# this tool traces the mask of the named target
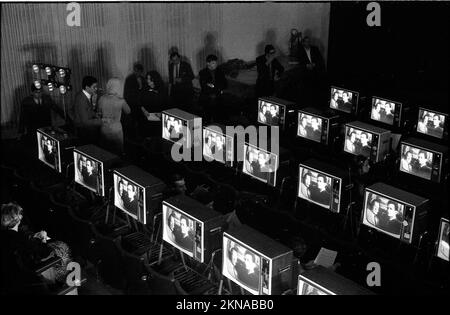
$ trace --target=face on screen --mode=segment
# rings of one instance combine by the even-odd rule
[[[163,138],[176,142],[183,138],[185,134],[186,128],[184,125],[182,120],[171,116],[163,114]]]
[[[214,132],[208,129],[204,129],[204,149],[203,151],[205,155],[219,161],[225,161],[226,156],[225,143],[225,136]]]
[[[371,119],[382,122],[392,125],[394,121],[394,117],[395,109],[396,106],[395,103],[375,98],[374,97],[373,101],[371,113]]]
[[[261,265],[260,256],[255,253],[248,248],[245,247],[239,243],[232,240],[226,237],[223,238],[224,246],[224,255],[223,274],[228,278],[232,280],[253,294],[259,294],[261,269],[260,266]]]
[[[431,179],[433,158],[433,153],[417,148],[403,144],[402,143],[401,151],[401,155],[400,170],[404,172],[408,173],[427,179]]]
[[[75,181],[80,184],[94,191],[97,191],[98,182],[97,181],[97,177],[98,173],[99,163],[80,154],[74,151],[74,161],[76,166],[75,171]]]
[[[438,249],[437,256],[444,260],[449,261],[449,236],[450,228],[449,221],[443,220],[441,220],[440,233],[439,244]]]
[[[250,146],[245,145],[244,148],[245,158],[243,171],[247,174],[251,175],[263,181],[267,182],[269,174],[275,172],[277,163],[275,154],[269,153]]]
[[[419,115],[417,127],[417,131],[421,133],[426,134],[438,138],[442,138],[443,136],[446,116],[436,113],[429,111],[423,110],[419,110]]]
[[[47,164],[53,168],[55,168],[55,164],[57,159],[57,141],[44,135],[40,133],[37,133],[38,139],[38,153],[39,159]]]
[[[335,88],[331,88],[331,93],[330,108],[336,109],[342,111],[349,113],[353,112],[352,111],[355,96],[353,92]]]
[[[299,281],[298,291],[298,295],[328,295],[325,292],[308,283],[303,281]]]
[[[279,121],[280,109],[278,105],[272,104],[265,101],[260,101],[259,103],[258,116],[258,121],[262,123],[277,125]]]
[[[319,205],[328,209],[330,205],[331,191],[331,178],[325,175],[308,169],[300,166],[300,180],[298,196],[306,200],[310,201]]]
[[[137,219],[139,205],[138,201],[141,188],[140,188],[132,182],[125,178],[120,176],[121,175],[114,174],[115,201],[115,206],[127,212],[136,219]]]
[[[163,206],[163,216],[164,224],[163,231],[164,235],[163,237],[165,241],[178,248],[192,257],[193,257],[195,245],[195,227],[194,220],[184,214],[169,206],[165,204]]]
[[[398,202],[376,194],[372,192],[367,192],[366,195],[365,211],[364,216],[364,223],[369,226],[376,228],[395,237],[400,237],[402,229],[406,222],[404,218],[404,205]]]
[[[299,113],[298,118],[298,126],[297,135],[301,137],[306,138],[320,143],[322,131],[322,119],[314,116],[303,113]]]
[[[357,155],[362,155],[366,157],[370,156],[372,140],[372,134],[368,132],[349,127],[346,127],[345,151]]]

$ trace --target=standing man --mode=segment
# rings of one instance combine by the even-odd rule
[[[78,92],[75,98],[74,109],[75,113],[74,118],[77,136],[83,141],[87,143],[95,143],[99,136],[99,132],[102,122],[97,113],[94,107],[93,97],[97,94],[97,79],[91,76],[85,76],[82,81],[82,91]]]
[[[265,45],[265,54],[261,56],[256,59],[257,71],[258,74],[256,84],[256,97],[265,96],[272,96],[275,91],[275,80],[279,78],[284,71],[283,67],[276,58],[276,52],[275,48],[271,45]]]
[[[194,75],[191,66],[186,62],[181,60],[179,53],[175,51],[170,54],[169,69],[169,93],[171,104],[175,107],[182,109],[187,109],[192,106],[193,90],[192,80],[194,79]]]

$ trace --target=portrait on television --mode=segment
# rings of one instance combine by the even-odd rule
[[[280,110],[279,105],[272,104],[262,100],[259,102],[258,117],[258,121],[265,124],[270,125],[278,125],[280,121]]]
[[[449,236],[450,228],[449,221],[444,219],[441,219],[440,229],[439,236],[439,240],[437,252],[437,256],[442,259],[448,261],[449,261]]]
[[[420,133],[435,137],[441,139],[443,138],[444,132],[444,128],[446,116],[436,113],[429,111],[424,110],[420,109],[419,112],[418,122],[417,127],[417,131]]]
[[[183,126],[183,121],[180,119],[167,115],[164,114],[162,124],[163,122],[163,138],[171,141],[176,142],[180,141],[185,135],[186,131],[187,131],[185,126]]]
[[[300,281],[298,289],[298,295],[327,295],[327,293],[304,281]]]
[[[276,155],[256,148],[251,146],[245,145],[244,148],[244,161],[243,172],[252,176],[262,181],[273,185],[275,184],[275,180],[274,176],[277,169],[277,157]]]
[[[134,218],[138,219],[139,202],[140,188],[136,185],[127,179],[122,177],[118,174],[114,174],[114,175],[115,203],[114,201],[115,206],[125,211]]]
[[[400,237],[403,228],[407,228],[408,224],[404,217],[404,205],[400,203],[378,195],[372,192],[367,192],[366,197],[364,217],[364,223],[370,227],[374,227],[384,232],[396,237]]]
[[[348,113],[352,112],[354,102],[356,102],[354,93],[349,91],[333,88],[331,88],[330,108]]]
[[[204,136],[203,155],[211,159],[216,161],[225,162],[226,158],[226,143],[225,136],[208,129],[204,129]]]
[[[163,217],[164,223],[163,232],[164,234],[163,239],[174,246],[178,248],[193,258],[195,247],[195,224],[193,220],[184,214],[164,204],[163,207]]]
[[[412,174],[425,179],[431,179],[433,158],[433,153],[417,148],[402,144],[401,153],[400,170],[404,172]]]
[[[320,173],[309,170],[303,167],[300,167],[300,176],[298,196],[301,198],[309,201],[319,205],[328,209],[330,208],[330,202],[332,194],[331,183],[331,178],[327,176]]]
[[[38,132],[37,134],[38,142],[38,155],[39,159],[51,167],[55,169],[57,168],[58,156],[58,145],[57,141],[45,135]]]
[[[396,104],[392,102],[387,101],[375,98],[374,97],[373,101],[371,113],[371,119],[385,123],[391,125],[393,125],[394,121],[394,117]]]
[[[372,142],[372,134],[368,132],[349,127],[346,127],[346,131],[345,144],[344,150],[349,153],[357,155],[362,155],[366,157],[370,157]]]
[[[301,137],[309,139],[317,142],[321,142],[322,128],[322,119],[314,116],[299,112],[298,117],[298,126],[297,135]]]
[[[80,184],[93,191],[96,192],[98,187],[98,172],[99,174],[98,166],[99,168],[98,162],[88,158],[86,156],[82,155],[75,151],[74,152],[75,174],[75,182]]]
[[[228,278],[232,280],[251,293],[256,295],[259,294],[261,275],[260,260],[260,256],[256,254],[252,251],[227,237],[223,238],[224,245],[223,250],[224,250],[223,257],[223,274]]]

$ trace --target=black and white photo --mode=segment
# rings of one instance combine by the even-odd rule
[[[244,159],[243,172],[253,177],[270,185],[275,186],[276,184],[276,173],[278,164],[278,160],[277,155],[255,147],[251,145],[246,144],[244,147]]]
[[[318,142],[321,142],[322,130],[322,119],[318,117],[299,112],[298,115],[298,124],[297,135],[304,138]]]
[[[332,179],[325,175],[308,169],[301,166],[299,174],[300,174],[298,196],[301,198],[316,204],[325,208],[330,209],[330,205],[332,196],[332,188],[331,190]]]
[[[437,138],[442,139],[444,134],[445,122],[447,116],[442,114],[422,109],[420,109],[418,118],[417,127],[417,132],[431,136]]]
[[[345,152],[351,153],[355,155],[362,155],[366,157],[370,156],[372,148],[372,141],[373,135],[369,132],[349,127],[346,127],[345,138],[344,148]]]
[[[431,179],[432,172],[433,158],[433,153],[425,150],[413,147],[403,144],[401,149],[400,171],[407,173],[426,179]]]
[[[347,113],[352,113],[353,109],[357,102],[358,97],[356,93],[351,91],[346,90],[332,87],[331,89],[330,108],[333,109]]]
[[[195,221],[190,217],[184,213],[163,203],[163,240],[174,246],[182,251],[191,257],[194,257],[195,247],[195,235],[196,237]]]
[[[377,121],[391,125],[395,124],[394,123],[394,119],[396,110],[396,106],[400,106],[393,102],[376,98],[373,98],[372,100],[371,119]]]
[[[74,150],[75,179],[75,182],[85,187],[94,192],[98,192],[100,184],[101,178],[99,178],[99,174],[101,174],[101,163],[92,159],[81,154]]]

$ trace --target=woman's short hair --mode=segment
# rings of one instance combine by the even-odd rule
[[[1,209],[1,228],[4,229],[10,229],[16,226],[22,219],[23,213],[23,209],[16,203],[12,202],[7,204],[2,204]]]

